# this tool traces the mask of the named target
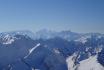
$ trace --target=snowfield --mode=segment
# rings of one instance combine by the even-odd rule
[[[66,61],[68,65],[68,70],[104,70],[104,68],[99,62],[98,64],[97,58],[97,54],[96,56],[92,56],[87,59],[80,61],[80,64],[76,65],[75,66],[74,62],[76,60],[72,59],[76,56],[74,55],[69,57],[68,57]]]

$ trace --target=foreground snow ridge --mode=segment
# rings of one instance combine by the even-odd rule
[[[97,58],[97,54],[96,56],[92,56],[87,59],[80,61],[80,64],[75,65],[74,63],[75,61],[75,59],[74,59],[76,55],[75,54],[73,55],[68,57],[66,60],[68,66],[68,70],[104,70],[104,68],[99,62],[98,64]]]
[[[85,60],[81,61],[79,65],[78,70],[104,70],[104,68],[99,62],[98,64],[97,57],[98,56],[91,56],[91,57]]]
[[[66,60],[68,68],[68,70],[75,70],[76,66],[75,65],[75,59],[77,55],[75,52],[72,56],[69,56]]]

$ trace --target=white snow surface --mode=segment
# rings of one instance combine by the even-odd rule
[[[41,69],[36,69],[32,68],[31,70],[39,70]]]
[[[86,37],[82,37],[74,41],[77,41],[78,43],[78,41],[83,43],[83,45],[86,41],[87,43],[87,38]]]
[[[99,62],[98,64],[97,58],[97,54],[96,56],[92,56],[85,60],[81,61],[77,70],[104,70],[104,68]]]
[[[29,50],[29,54],[23,58],[27,58],[39,45],[40,47],[40,43],[37,44],[37,45],[30,49]]]
[[[54,52],[58,54],[60,54],[60,51],[56,48],[54,48]]]
[[[3,41],[3,44],[9,44],[13,43],[15,38],[10,36],[11,35],[6,35],[3,39],[4,43]]]
[[[75,65],[74,62],[75,62],[76,54],[72,54],[74,55],[68,57],[66,60],[68,68],[68,70],[104,70],[104,67],[99,63],[98,63],[97,59],[97,55],[93,56],[91,56],[87,59],[83,60],[79,62],[80,64]]]
[[[31,54],[39,45],[40,47],[40,43],[39,42],[36,46],[30,49],[29,50],[29,54]]]
[[[74,53],[73,55],[68,57],[66,60],[68,68],[68,70],[75,70],[76,67],[74,63],[75,63],[75,59],[77,55]]]
[[[15,39],[10,39],[11,40],[7,40],[6,42],[3,42],[3,44],[10,44],[15,41],[13,40]]]

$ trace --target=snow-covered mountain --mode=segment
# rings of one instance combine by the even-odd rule
[[[99,62],[98,64],[97,57],[98,56],[92,56],[87,59],[80,62],[80,64],[79,64],[77,69],[80,70],[104,70],[104,68]]]
[[[66,40],[71,41],[72,40],[84,43],[88,40],[87,39],[94,37],[97,39],[104,37],[104,34],[96,33],[79,33],[73,32],[69,30],[64,31],[60,31],[58,32],[45,29],[44,29],[42,30],[41,30],[35,33],[35,39],[49,39],[57,37],[59,37]]]
[[[59,32],[44,30],[38,31],[40,32],[32,33],[31,31],[25,30],[27,31],[20,31],[6,32],[0,33],[0,70],[104,70],[104,34],[96,33],[84,33],[86,34],[72,32],[70,31],[63,31]]]

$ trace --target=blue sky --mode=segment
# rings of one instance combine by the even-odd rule
[[[70,30],[76,32],[80,32],[84,33],[89,32],[97,32],[104,33],[104,0],[0,0],[0,32],[12,31],[19,30],[30,30],[34,32],[39,30],[42,29],[49,29],[58,31],[63,30]]]

